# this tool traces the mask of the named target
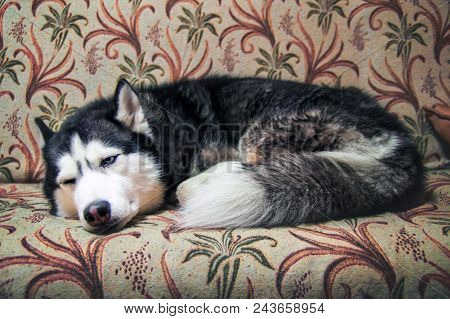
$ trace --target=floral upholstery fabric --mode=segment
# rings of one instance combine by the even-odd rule
[[[403,1],[367,0],[360,1],[328,0],[295,1],[273,0],[123,0],[76,1],[58,0],[0,1],[0,196],[0,298],[132,297],[153,298],[307,298],[321,297],[372,298],[448,298],[450,294],[450,258],[448,234],[450,225],[450,168],[444,149],[427,120],[425,109],[450,109],[450,39],[449,2],[445,0]],[[176,232],[172,229],[176,211],[166,211],[140,218],[119,233],[99,236],[85,232],[77,221],[50,216],[39,185],[44,172],[39,145],[40,137],[32,119],[40,116],[54,131],[78,107],[95,98],[112,94],[118,78],[125,78],[137,86],[224,73],[287,79],[336,86],[357,86],[374,95],[387,110],[396,114],[410,130],[427,167],[427,201],[419,207],[397,214],[388,213],[369,217],[277,229],[191,230]]]

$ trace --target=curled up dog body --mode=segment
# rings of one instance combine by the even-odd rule
[[[43,151],[46,167],[44,191],[52,207],[52,213],[58,216],[78,216],[84,228],[97,233],[121,229],[137,215],[156,211],[166,204],[171,194],[176,193],[179,202],[177,226],[181,228],[268,227],[295,225],[399,210],[420,196],[423,185],[423,170],[420,157],[411,138],[398,119],[388,113],[371,97],[354,88],[341,89],[287,81],[251,78],[211,77],[197,80],[185,80],[137,90],[124,81],[118,83],[114,96],[94,101],[80,109],[64,123],[58,132],[51,132],[40,119],[36,121],[45,140]]]

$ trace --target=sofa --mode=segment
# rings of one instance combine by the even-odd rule
[[[404,1],[396,0],[331,1],[239,0],[86,0],[82,1],[60,0],[0,1],[0,298],[448,298],[450,294],[450,162],[448,156],[450,117],[450,41],[449,2],[445,0]],[[186,78],[200,78],[209,74],[227,74],[276,78],[335,86],[356,86],[373,95],[386,110],[395,114],[410,131],[423,158],[427,177],[425,198],[420,206],[404,211],[293,227],[237,229],[192,229],[177,232],[174,226],[177,210],[166,210],[137,219],[119,232],[102,236],[85,232],[77,220],[51,216],[40,185],[45,170],[40,151],[42,139],[33,121],[38,116],[53,130],[58,130],[63,120],[88,101],[111,94],[119,77],[138,87]]]

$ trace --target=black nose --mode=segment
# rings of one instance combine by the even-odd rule
[[[89,225],[94,227],[104,225],[110,220],[111,216],[111,207],[108,201],[103,200],[99,200],[93,202],[87,206],[84,210],[84,218]]]

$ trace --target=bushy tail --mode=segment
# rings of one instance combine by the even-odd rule
[[[264,187],[255,180],[251,169],[243,168],[242,164],[238,162],[223,162],[197,176],[186,181],[180,185],[177,191],[177,196],[182,206],[180,210],[181,217],[178,224],[179,228],[188,228],[203,227],[207,228],[224,227],[257,226],[257,217],[265,211],[266,196]]]
[[[225,162],[208,172],[203,173],[202,182],[189,185],[190,181],[186,181],[188,190],[182,205],[179,226],[183,228],[203,227],[207,228],[224,227],[242,227],[292,225],[376,213],[395,209],[406,199],[411,202],[413,194],[420,191],[422,187],[422,170],[419,158],[412,145],[395,145],[395,149],[385,153],[381,158],[353,153],[337,152],[323,152],[299,154],[285,154],[262,164],[248,165],[237,162]]]

